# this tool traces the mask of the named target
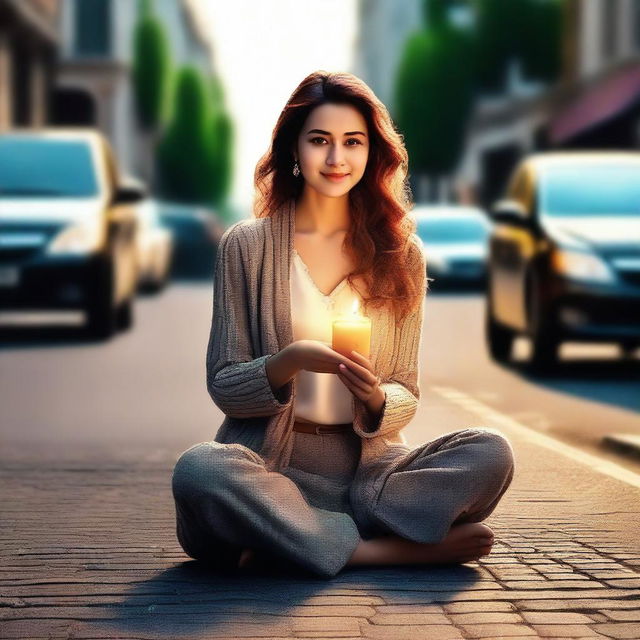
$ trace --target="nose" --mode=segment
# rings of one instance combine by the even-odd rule
[[[342,152],[340,145],[329,145],[329,153],[327,159],[327,164],[332,168],[336,167],[340,167],[344,166],[344,162]]]

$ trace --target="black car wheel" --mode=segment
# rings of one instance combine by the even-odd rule
[[[492,358],[497,362],[503,363],[509,361],[511,356],[515,334],[514,332],[496,321],[490,308],[487,304],[486,319],[486,338],[489,352]]]
[[[516,332],[496,321],[493,309],[493,295],[490,276],[487,277],[485,316],[485,335],[489,353],[492,359],[499,363],[505,363],[510,360]]]
[[[528,320],[531,343],[531,353],[528,367],[535,371],[546,371],[557,365],[560,342],[556,321],[556,315],[552,304],[545,300],[540,285],[536,279],[532,279],[529,290],[528,307]]]
[[[116,312],[116,325],[119,330],[127,330],[133,325],[133,301],[131,297],[119,306]]]
[[[87,330],[92,337],[100,339],[106,339],[112,336],[117,329],[117,313],[113,305],[114,277],[114,267],[112,257],[99,261],[91,289],[90,302],[86,308],[87,320]]]

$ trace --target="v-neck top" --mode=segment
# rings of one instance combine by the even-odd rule
[[[324,342],[331,347],[332,341],[332,321],[336,316],[350,313],[355,299],[363,306],[359,295],[349,284],[345,277],[328,296],[323,294],[312,278],[307,266],[294,247],[291,262],[290,292],[293,340],[311,339]],[[301,418],[321,424],[341,424],[353,421],[352,394],[336,374],[301,370],[296,375],[296,394],[294,404],[294,414],[296,418]]]
[[[275,391],[268,375],[268,361],[293,341],[292,314],[297,317],[300,310],[297,303],[290,304],[291,263],[295,237],[295,198],[289,198],[280,206],[263,217],[238,221],[227,228],[218,244],[214,270],[212,316],[206,355],[206,381],[208,394],[225,417],[213,436],[216,443],[240,443],[260,456],[268,470],[281,472],[287,469],[294,443],[294,402],[298,389],[296,376]],[[424,250],[418,234],[410,234],[403,259],[423,302],[399,321],[387,306],[371,306],[367,313],[372,323],[370,362],[385,394],[384,406],[377,416],[372,415],[365,402],[353,394],[353,431],[360,436],[362,445],[360,467],[367,468],[370,481],[363,495],[376,496],[387,477],[388,464],[374,472],[378,460],[387,460],[389,450],[394,443],[407,443],[403,431],[416,414],[420,397],[419,354],[427,286]],[[345,517],[343,530],[330,535],[336,539],[350,539],[354,520]],[[327,557],[326,564],[336,568],[344,565],[343,558]],[[335,545],[338,555],[342,545]],[[347,287],[343,286],[342,293],[346,295]]]

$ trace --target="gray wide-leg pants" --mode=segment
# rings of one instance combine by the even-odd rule
[[[345,566],[361,539],[393,534],[424,543],[441,542],[453,524],[482,521],[489,516],[512,481],[514,470],[513,450],[507,438],[491,429],[473,428],[448,433],[413,449],[403,444],[392,444],[384,457],[365,467],[358,467],[361,438],[350,429],[342,433],[318,435],[294,432],[295,441],[289,467],[280,472],[268,471],[263,460],[256,452],[238,443],[202,442],[183,452],[175,466],[172,479],[177,521],[177,537],[185,552],[222,570],[234,570],[243,547],[265,551],[291,565],[325,578],[334,576]]]

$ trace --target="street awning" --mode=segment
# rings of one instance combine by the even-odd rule
[[[569,104],[552,120],[549,129],[549,138],[552,144],[559,144],[586,130],[606,122],[629,109],[640,101],[640,66],[635,66],[618,72],[588,89]]]

